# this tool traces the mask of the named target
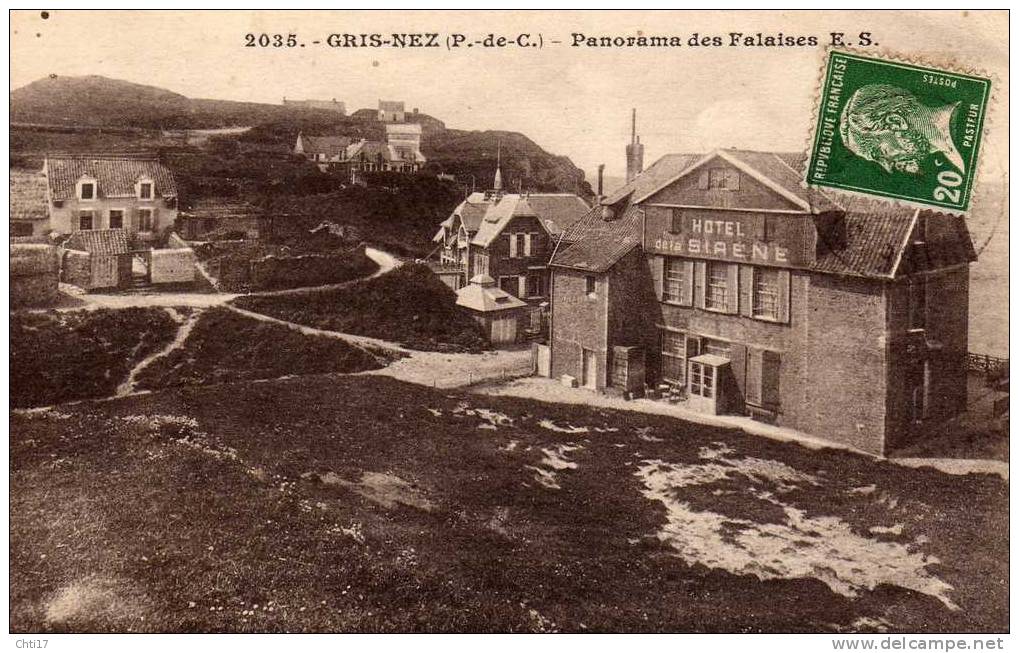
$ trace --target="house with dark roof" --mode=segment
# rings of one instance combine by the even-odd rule
[[[479,275],[489,275],[502,290],[533,305],[539,305],[548,299],[548,259],[560,235],[590,210],[589,205],[577,195],[565,193],[504,193],[501,188],[501,173],[497,168],[494,189],[470,194],[441,225],[432,240],[438,244],[440,264],[460,266],[462,273],[461,282]]]
[[[837,199],[800,185],[800,155],[727,149],[703,155],[667,155],[616,191],[565,230],[551,255],[551,372],[556,377],[569,376],[591,389],[639,394],[644,389],[703,412],[739,414],[804,431],[875,453],[885,453],[966,409],[968,266],[976,257],[964,218],[874,201]]]
[[[309,136],[299,133],[293,150],[295,154],[300,155],[318,164],[323,169],[332,163],[338,163],[347,161],[347,150],[353,141],[350,137],[340,136]]]
[[[45,176],[39,172],[29,172],[11,169],[9,177],[10,193],[9,199],[10,211],[10,237],[34,237],[45,236],[50,229],[47,195],[47,184]]]
[[[345,136],[310,136],[299,133],[292,152],[317,164],[322,171],[331,170],[350,176],[355,181],[358,172],[369,172],[386,171],[410,173],[419,171],[428,160],[420,151],[420,124],[386,124],[386,141],[379,141],[363,139],[355,140]]]
[[[122,229],[141,243],[155,241],[163,228],[173,225],[176,218],[178,192],[172,172],[154,157],[145,155],[113,154],[47,155],[43,170],[47,185],[46,201],[49,217],[49,228],[60,234],[102,229]]]

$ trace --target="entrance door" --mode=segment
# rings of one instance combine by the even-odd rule
[[[596,354],[593,350],[583,349],[583,384],[585,388],[597,389],[597,361]]]

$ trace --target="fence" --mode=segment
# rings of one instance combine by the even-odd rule
[[[1009,359],[970,352],[966,356],[967,372],[983,374],[987,379],[989,383],[1009,378]]]

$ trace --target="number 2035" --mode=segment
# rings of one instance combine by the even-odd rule
[[[266,33],[257,34],[248,32],[245,36],[245,47],[280,48],[289,47],[296,47],[299,45],[296,33],[284,34],[276,33],[272,34]]]

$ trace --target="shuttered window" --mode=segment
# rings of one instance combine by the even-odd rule
[[[94,229],[94,217],[93,213],[90,209],[89,211],[80,211],[79,214],[78,226],[79,230],[90,230]]]
[[[123,221],[124,211],[121,209],[111,209],[109,212],[109,229],[119,229],[123,228]]]
[[[685,385],[686,377],[687,344],[685,334],[666,330],[661,330],[662,378],[665,380]]]
[[[779,316],[778,303],[779,285],[779,271],[775,269],[763,268],[754,269],[753,280],[753,317],[774,320],[778,320]]]
[[[153,213],[152,209],[143,209],[138,209],[138,218],[139,216],[138,227],[139,231],[153,231]]]
[[[704,308],[711,310],[736,314],[739,306],[738,293],[738,265],[712,261],[705,264],[704,297]]]

